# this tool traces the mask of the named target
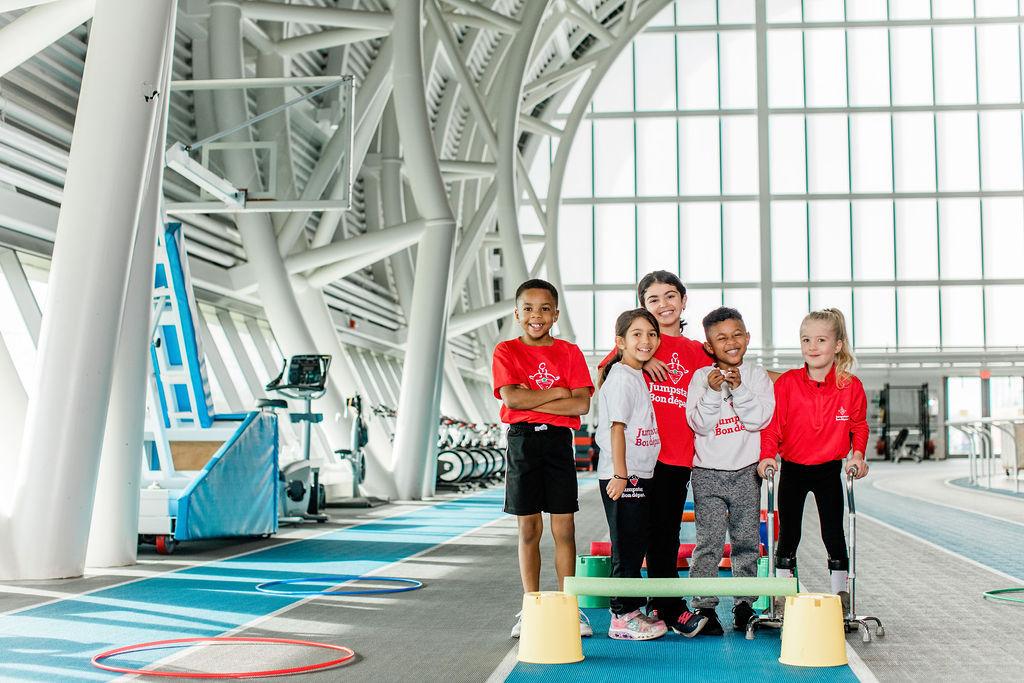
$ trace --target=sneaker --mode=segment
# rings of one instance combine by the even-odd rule
[[[734,621],[734,630],[739,631],[745,631],[750,620],[754,615],[754,610],[749,602],[741,601],[735,604],[733,609]]]
[[[720,621],[714,608],[702,608],[697,610],[696,616],[705,618],[706,622],[700,632],[705,635],[718,636],[724,635],[724,631]]]
[[[676,633],[688,638],[695,636],[701,632],[705,627],[708,622],[707,618],[684,609],[678,618],[674,621],[668,624],[669,628]]]
[[[516,639],[520,638],[522,625],[521,611],[516,616],[516,622],[513,627],[511,631],[510,637]]]
[[[647,640],[659,638],[667,632],[665,624],[661,620],[656,621],[645,615],[639,610],[635,610],[627,614],[621,616],[613,614],[608,632],[609,638],[627,640]]]
[[[850,595],[848,591],[839,591],[838,595],[841,601],[842,608],[844,619],[848,616],[850,616],[851,608],[851,602]]]
[[[593,635],[593,630],[588,618],[582,610],[579,610],[579,621],[580,635],[583,637],[588,637]]]

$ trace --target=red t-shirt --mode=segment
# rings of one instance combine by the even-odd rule
[[[810,379],[805,367],[786,371],[775,383],[776,407],[773,418],[768,427],[761,432],[761,459],[770,459],[780,452],[783,460],[806,465],[821,464],[845,458],[851,449],[864,453],[867,443],[869,429],[866,419],[866,396],[861,382],[855,375],[842,389],[836,386],[834,365],[823,383]]]
[[[661,440],[661,449],[658,460],[668,465],[692,467],[694,456],[694,434],[687,421],[685,409],[689,384],[695,370],[712,364],[712,359],[705,351],[701,343],[683,336],[662,335],[654,357],[669,365],[671,376],[666,383],[655,382],[645,374],[648,381]],[[600,363],[601,368],[615,356],[614,350]]]
[[[542,390],[554,387],[564,387],[570,390],[587,387],[593,394],[593,383],[584,357],[579,347],[574,344],[556,338],[551,346],[529,346],[518,338],[498,343],[493,353],[492,370],[495,397],[501,399],[499,389],[504,386],[524,384],[534,390]],[[526,422],[568,427],[575,430],[581,426],[580,417],[555,415],[531,410],[512,410],[502,403],[499,416],[503,423],[512,424]]]

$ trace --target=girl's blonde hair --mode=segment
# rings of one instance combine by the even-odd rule
[[[841,348],[836,354],[835,365],[837,386],[841,388],[849,383],[856,360],[848,334],[844,314],[838,309],[832,307],[807,313],[801,324],[801,330],[808,321],[819,321],[828,323],[831,327],[836,336],[836,340],[841,342]]]

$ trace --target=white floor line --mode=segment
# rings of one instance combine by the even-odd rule
[[[849,667],[856,677],[863,683],[879,683],[877,678],[847,641],[846,645]]]
[[[964,561],[974,566],[1019,584],[1024,585],[1024,580],[1015,577],[977,561],[971,558],[922,538],[919,536],[882,521],[866,513],[858,512],[857,515],[858,519],[863,518],[871,522],[879,525]]]
[[[433,551],[443,546],[457,541],[468,535],[472,534],[503,521],[507,521],[508,517],[503,515],[491,521],[462,533],[402,559],[394,561],[362,575],[371,576],[377,575],[385,570]],[[230,637],[250,629],[254,628],[267,621],[290,611],[313,600],[328,598],[331,596],[317,595],[310,595],[275,611],[259,617],[237,627],[221,633],[219,637]],[[194,653],[197,648],[184,648],[184,649],[154,662],[145,668],[150,669],[177,661],[190,654]],[[125,676],[118,680],[134,680],[144,676],[144,673]],[[458,502],[458,499],[436,501],[437,503]]]
[[[511,648],[508,653],[502,660],[498,666],[486,680],[485,683],[503,683],[511,673],[517,663],[518,643]]]
[[[79,592],[72,595],[17,608],[0,613],[0,618],[48,605],[53,604],[62,600],[75,599],[108,589],[129,585],[137,582],[159,577],[197,567],[228,561],[249,555],[266,549],[271,546],[264,545],[257,548],[224,557],[203,562],[195,562],[187,561],[178,563],[189,565],[162,572],[154,572],[147,576],[136,578],[126,581],[108,584],[88,591]],[[397,509],[387,514],[367,520],[360,520],[351,525],[332,528],[307,536],[293,538],[271,547],[278,548],[300,541],[315,539],[342,530],[352,529],[365,524],[373,523],[409,512],[409,510]],[[7,582],[0,584],[7,588],[11,587],[8,583],[39,583],[57,581],[61,579],[19,582]],[[75,578],[89,578],[93,576],[103,576],[104,568],[86,568],[95,569],[100,573]],[[436,503],[451,502],[447,500],[438,500]],[[144,560],[140,564],[149,562]],[[168,561],[173,562],[169,556]]]
[[[995,520],[1024,527],[1024,523],[1019,522],[976,510],[933,500],[918,495],[902,492],[882,485],[881,481],[871,482],[875,488],[886,493],[935,505],[940,506],[989,518]],[[963,487],[953,487],[959,490],[964,491]]]

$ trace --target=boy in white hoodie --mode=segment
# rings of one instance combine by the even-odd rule
[[[687,420],[696,435],[694,464],[691,480],[693,492],[697,541],[690,565],[690,577],[717,577],[727,530],[731,543],[732,574],[737,577],[755,576],[759,551],[759,519],[761,480],[757,473],[760,451],[760,431],[770,423],[775,407],[773,385],[765,370],[759,365],[742,363],[750,337],[738,310],[722,307],[711,312],[703,320],[706,337],[705,348],[715,359],[715,365],[696,370],[690,385],[686,409]],[[695,597],[693,604],[699,615],[709,618],[702,632],[706,635],[723,635],[723,630],[716,614],[717,596]],[[754,596],[735,597],[734,611],[734,629],[743,630],[753,613]]]

